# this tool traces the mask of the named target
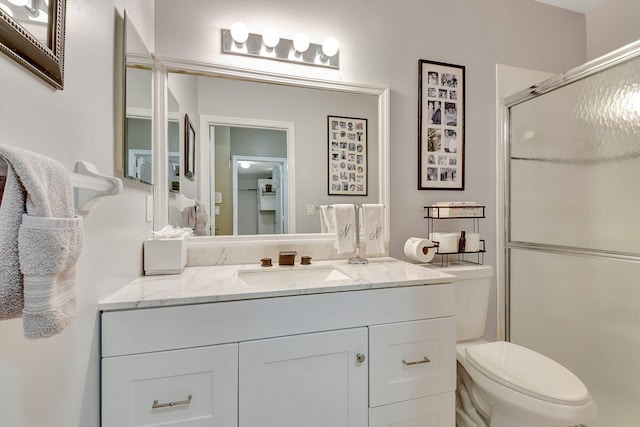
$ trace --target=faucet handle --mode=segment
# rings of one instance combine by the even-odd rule
[[[261,267],[270,267],[272,266],[272,262],[271,258],[263,258],[259,261],[261,261]]]
[[[301,259],[301,265],[310,265],[312,257],[308,256],[302,256]]]

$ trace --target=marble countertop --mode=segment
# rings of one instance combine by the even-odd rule
[[[417,265],[387,257],[370,259],[367,265],[350,264],[345,260],[314,261],[309,267],[297,264],[293,267],[285,267],[275,266],[262,268],[254,264],[248,265],[224,265],[200,267],[187,267],[183,273],[174,275],[152,276],[141,277],[99,302],[99,310],[106,311],[231,301],[334,292],[447,283],[451,282],[456,277],[451,275]],[[279,283],[249,284],[238,276],[244,271],[267,271],[276,272],[284,270],[321,269],[330,266],[349,277],[345,279],[326,281],[312,279],[286,284]]]

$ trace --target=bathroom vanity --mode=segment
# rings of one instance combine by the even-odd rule
[[[187,268],[183,274],[140,278],[100,303],[102,332],[102,426],[240,426],[371,427],[398,425],[428,427],[453,427],[455,423],[454,395],[456,366],[453,276],[389,258],[381,258],[364,265],[350,265],[344,260],[315,262],[309,266],[261,268],[254,265],[229,265]]]

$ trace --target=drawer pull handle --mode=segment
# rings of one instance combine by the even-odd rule
[[[430,363],[430,359],[428,357],[424,356],[422,360],[415,361],[411,362],[406,362],[403,358],[402,362],[405,366],[409,366],[427,363]]]
[[[168,407],[172,407],[180,405],[189,405],[192,399],[192,395],[190,394],[186,400],[173,402],[165,403],[158,403],[158,400],[154,400],[152,407],[152,409],[156,409]]]

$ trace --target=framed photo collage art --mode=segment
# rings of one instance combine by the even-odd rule
[[[367,119],[335,116],[328,116],[328,195],[357,195],[366,196],[368,191],[367,178],[368,174],[367,161],[367,152],[368,124]]]
[[[418,160],[419,164],[418,185],[418,190],[464,190],[464,148],[465,66],[430,61],[420,59],[419,64],[419,110],[418,114],[419,122]]]

